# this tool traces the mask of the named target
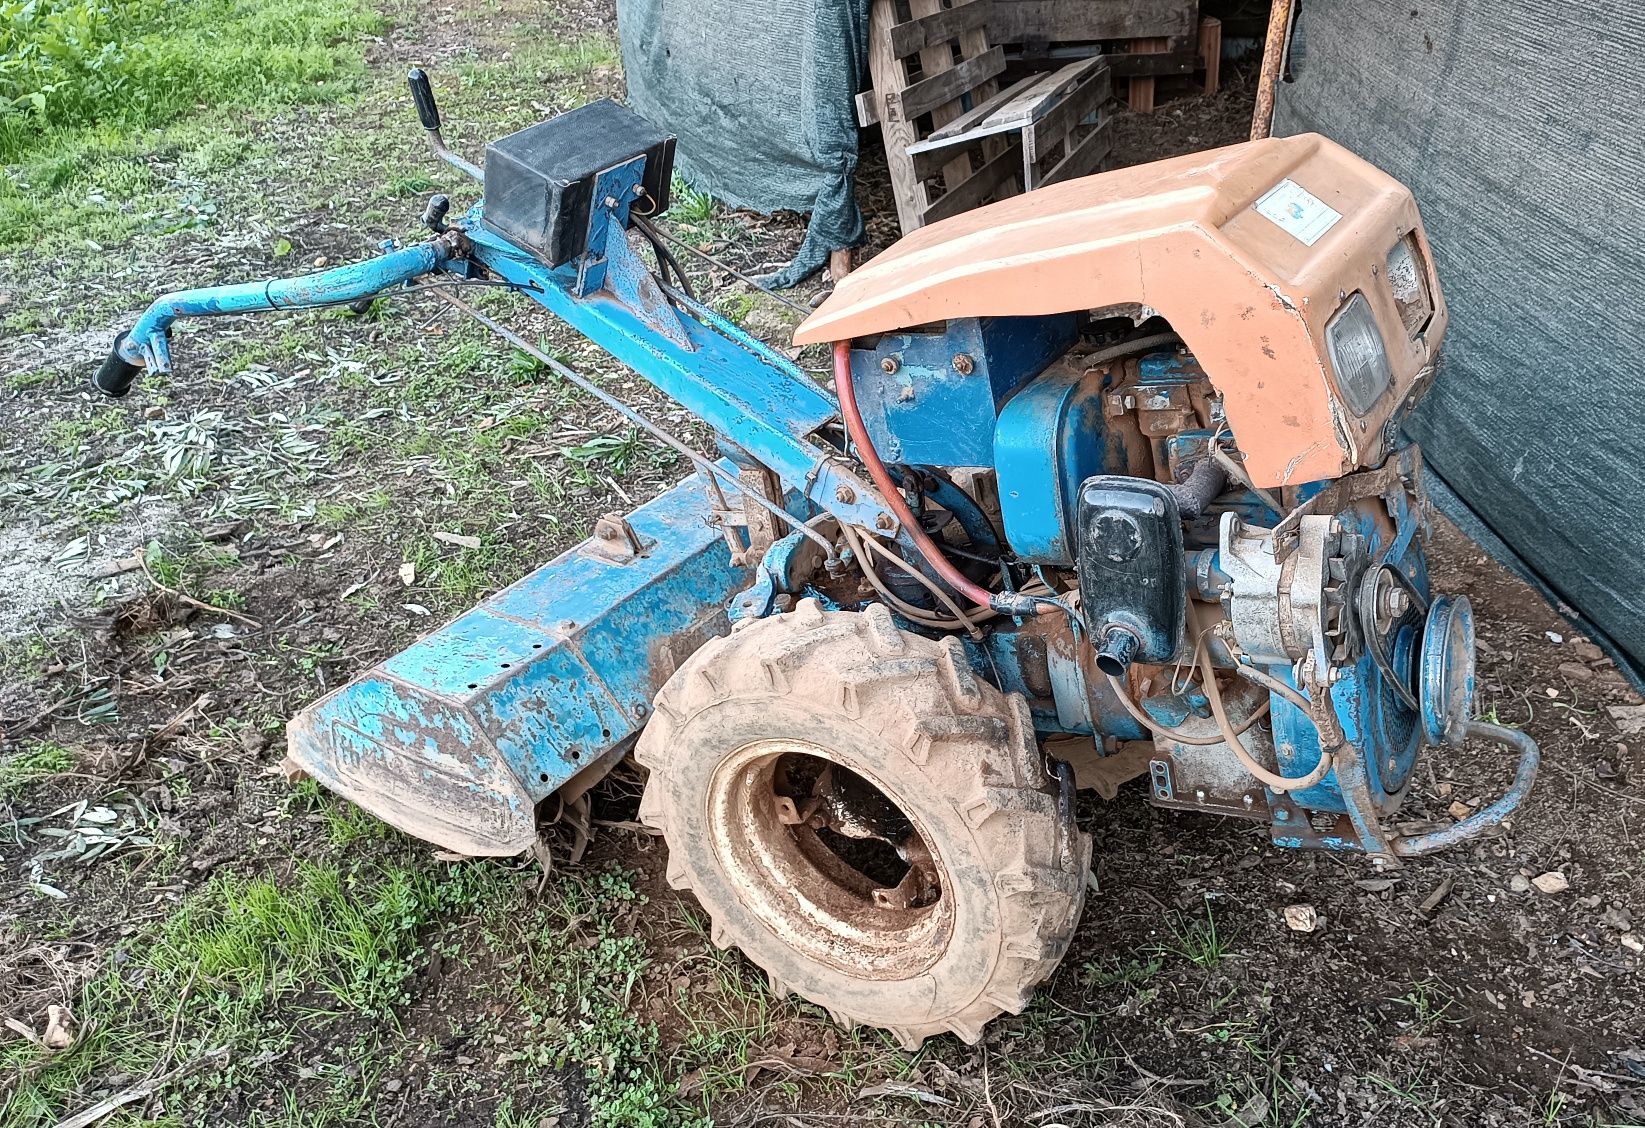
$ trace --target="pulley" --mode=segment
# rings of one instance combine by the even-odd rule
[[[1419,665],[1419,693],[1422,724],[1429,740],[1436,743],[1461,744],[1471,721],[1476,672],[1474,623],[1469,599],[1462,596],[1439,596],[1431,602],[1426,618]]]

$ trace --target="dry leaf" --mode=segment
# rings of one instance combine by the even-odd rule
[[[415,563],[407,561],[401,564],[398,571],[399,577],[404,586],[409,587],[415,583],[417,572]]]
[[[432,534],[433,539],[448,544],[468,549],[477,549],[481,547],[481,539],[475,536],[437,531]]]

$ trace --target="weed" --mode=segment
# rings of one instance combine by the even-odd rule
[[[1456,1003],[1455,999],[1445,994],[1437,984],[1431,981],[1423,981],[1412,985],[1403,995],[1389,1000],[1410,1008],[1412,1012],[1411,1021],[1405,1025],[1407,1032],[1413,1034],[1422,1034],[1439,1024],[1456,1024],[1462,1019],[1447,1017]]]
[[[18,751],[0,756],[0,802],[14,798],[30,786],[52,777],[72,771],[77,763],[74,756],[66,747],[47,741],[40,741],[23,747]]]
[[[495,898],[502,869],[481,863],[443,868],[384,863],[343,869],[331,863],[302,862],[285,886],[265,877],[218,876],[164,920],[140,932],[85,986],[74,1009],[85,1035],[69,1050],[54,1054],[18,1040],[0,1047],[0,1069],[22,1078],[7,1107],[8,1123],[24,1128],[55,1123],[66,1106],[87,1089],[87,1079],[117,1071],[140,1077],[159,1066],[176,1031],[175,1060],[186,1061],[218,1046],[266,1054],[288,1047],[296,1034],[278,1008],[303,999],[308,1027],[320,1030],[342,1013],[384,1017],[406,1000],[408,981],[425,947],[418,937],[438,919]],[[181,1085],[180,1101],[167,1101],[174,1111],[246,1082],[242,1073],[226,1070],[193,1076]],[[339,1088],[331,1119],[288,1120],[292,1124],[347,1123],[345,1092]],[[370,1094],[372,1087],[357,1077],[348,1092]]]
[[[1208,970],[1218,967],[1231,953],[1227,939],[1219,935],[1210,902],[1208,899],[1205,903],[1205,921],[1190,920],[1179,914],[1172,925],[1174,943],[1167,950],[1186,959],[1195,966]]]
[[[670,189],[669,217],[676,221],[686,223],[700,223],[714,218],[717,206],[712,196],[695,188],[679,176],[675,174]]]
[[[161,0],[128,0],[116,5],[87,0],[36,0],[0,8],[0,161],[10,162],[42,150],[71,165],[73,150],[53,146],[68,131],[94,125],[111,133],[126,133],[170,121],[201,106],[282,105],[333,98],[359,71],[358,48],[336,44],[359,36],[374,26],[374,18],[362,5],[311,0],[285,0],[249,5],[229,0],[198,0],[174,5]],[[48,188],[71,177],[61,167],[47,174]]]

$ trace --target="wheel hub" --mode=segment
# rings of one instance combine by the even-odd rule
[[[707,823],[716,854],[741,889],[742,900],[762,924],[800,951],[857,975],[900,979],[916,973],[940,958],[952,926],[952,905],[944,895],[944,872],[913,817],[877,783],[823,747],[803,741],[777,739],[751,742],[727,758],[716,772]]]

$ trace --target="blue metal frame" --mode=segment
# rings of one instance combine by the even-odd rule
[[[439,269],[453,258],[453,241],[439,239],[388,252],[375,258],[300,277],[171,292],[154,301],[116,347],[123,360],[156,373],[170,372],[169,329],[179,319],[286,309],[309,309],[361,301]]]
[[[466,612],[303,711],[288,727],[288,753],[311,776],[407,832],[469,854],[512,854],[535,843],[534,806],[583,771],[600,769],[618,756],[647,720],[653,696],[675,667],[705,642],[729,630],[725,607],[750,578],[749,570],[728,565],[723,534],[702,520],[713,505],[700,477],[694,475],[635,510],[627,519],[641,550],[624,559],[591,538]]]

